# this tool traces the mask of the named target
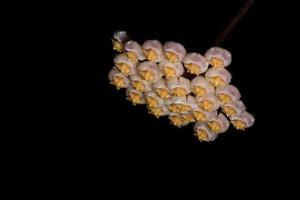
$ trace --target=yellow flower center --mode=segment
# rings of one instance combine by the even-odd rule
[[[201,70],[199,66],[193,63],[189,63],[191,64],[185,64],[186,69],[187,67],[187,72],[190,72],[188,73],[199,75],[201,72]]]
[[[112,84],[116,86],[117,89],[124,88],[125,88],[125,81],[122,77],[114,76],[112,79]]]
[[[224,67],[224,61],[221,59],[216,57],[212,57],[210,60],[210,64],[214,67]]]

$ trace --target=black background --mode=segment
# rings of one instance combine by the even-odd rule
[[[298,148],[297,98],[292,97],[298,90],[293,88],[298,80],[293,68],[297,67],[297,58],[291,56],[293,52],[299,53],[289,46],[296,46],[295,28],[287,29],[288,25],[298,26],[285,16],[293,11],[285,8],[286,4],[282,3],[256,1],[249,11],[220,45],[231,52],[233,60],[228,69],[232,75],[232,84],[238,87],[248,111],[253,114],[256,120],[252,127],[243,132],[231,128],[211,143],[201,143],[193,134],[193,125],[180,128],[175,127],[165,118],[158,119],[148,114],[145,106],[133,106],[126,98],[124,90],[117,90],[110,84],[107,76],[112,67],[115,53],[112,49],[111,38],[115,30],[125,30],[131,38],[141,43],[148,39],[158,39],[163,43],[170,40],[182,43],[189,52],[195,51],[203,54],[206,50],[214,45],[214,41],[240,9],[245,0],[228,1],[219,0],[162,2],[149,1],[133,2],[102,2],[98,5],[73,9],[70,5],[62,10],[68,18],[58,23],[59,30],[48,28],[50,41],[55,40],[54,35],[61,37],[65,28],[75,25],[75,29],[71,29],[62,40],[71,40],[70,44],[55,46],[50,55],[56,57],[67,57],[66,61],[55,62],[45,69],[58,74],[67,84],[58,86],[58,96],[47,95],[48,102],[40,107],[41,113],[45,112],[44,107],[52,110],[53,115],[44,116],[36,115],[44,123],[30,122],[38,127],[38,134],[29,139],[42,148],[36,148],[29,143],[21,141],[34,152],[26,154],[25,158],[38,153],[38,159],[34,158],[38,163],[33,169],[38,170],[42,164],[39,158],[44,158],[49,169],[42,172],[57,178],[54,185],[62,184],[62,191],[72,182],[79,185],[91,184],[91,191],[95,188],[105,191],[110,195],[123,194],[122,189],[134,193],[143,189],[153,189],[143,184],[161,185],[162,190],[169,186],[162,179],[172,182],[182,178],[191,179],[180,183],[195,185],[197,194],[213,194],[199,187],[199,182],[216,191],[215,186],[230,186],[229,192],[241,191],[231,186],[231,181],[243,188],[242,180],[254,180],[253,186],[260,185],[259,189],[263,192],[276,177],[290,178],[285,174],[289,171],[294,178],[293,169],[297,169]],[[56,78],[51,77],[50,85],[56,82]],[[40,63],[48,62],[54,59],[50,58]],[[59,70],[53,70],[53,66],[58,66]],[[283,180],[279,186],[289,182]],[[67,65],[66,75],[62,73]],[[203,180],[203,176],[208,176],[208,180]],[[253,187],[248,188],[251,195]],[[23,137],[30,135],[22,132]],[[65,12],[72,9],[72,14]],[[48,152],[41,152],[44,147]],[[153,191],[146,191],[146,196]],[[231,178],[238,177],[237,182]],[[42,87],[41,91],[49,91]],[[50,18],[57,13],[51,13]],[[24,166],[24,162],[17,165]]]
[[[299,158],[298,143],[299,126],[297,109],[299,104],[293,94],[298,94],[298,48],[296,31],[299,19],[292,16],[300,10],[287,9],[285,1],[256,1],[245,17],[240,21],[220,46],[231,51],[233,60],[228,69],[232,75],[232,83],[239,88],[243,101],[256,120],[252,127],[243,132],[231,128],[211,143],[201,143],[193,134],[193,125],[181,128],[173,127],[166,118],[157,119],[147,113],[145,106],[134,106],[126,99],[124,90],[117,91],[110,83],[107,76],[112,67],[115,53],[112,49],[111,38],[115,30],[125,30],[131,38],[141,43],[148,39],[158,39],[163,43],[170,40],[182,43],[189,52],[195,51],[203,54],[206,50],[214,45],[214,41],[236,14],[246,0],[203,0],[195,2],[185,1],[162,2],[150,1],[128,2],[102,1],[98,4],[85,7],[80,4],[54,5],[59,11],[45,5],[51,12],[45,14],[50,20],[40,19],[40,15],[25,9],[26,14],[31,14],[34,20],[25,20],[25,27],[18,32],[29,44],[31,41],[25,34],[31,28],[28,24],[36,19],[41,20],[32,26],[38,29],[31,34],[44,47],[51,47],[48,52],[34,46],[43,56],[48,55],[46,59],[28,50],[31,44],[23,45],[24,50],[12,45],[16,49],[21,52],[28,52],[33,59],[40,58],[38,71],[30,74],[47,82],[47,87],[25,75],[25,79],[32,81],[34,86],[40,87],[32,101],[27,91],[32,87],[17,84],[26,88],[25,94],[17,97],[17,103],[29,110],[20,114],[12,111],[11,114],[21,119],[25,125],[15,122],[9,127],[9,131],[16,127],[22,129],[8,135],[13,137],[13,144],[4,149],[5,154],[17,150],[17,155],[8,156],[13,162],[5,162],[16,168],[11,174],[4,170],[10,177],[10,181],[34,189],[35,195],[39,189],[31,185],[30,181],[41,187],[51,190],[44,194],[52,194],[57,190],[76,195],[86,186],[90,190],[96,190],[98,195],[118,195],[142,193],[149,195],[157,187],[166,192],[170,182],[180,187],[187,185],[196,186],[196,190],[189,188],[187,195],[194,191],[201,195],[226,194],[215,188],[219,186],[230,186],[227,192],[240,194],[241,190],[236,185],[249,190],[241,195],[252,195],[255,190],[277,194],[276,188],[272,187],[267,191],[270,182],[280,187],[284,185],[297,185],[293,180],[297,181],[298,162]],[[31,60],[28,65],[20,64],[25,71],[30,69]],[[213,193],[199,186],[200,183],[213,190]],[[171,187],[170,195],[183,189],[175,189]],[[19,177],[17,173],[26,174],[26,178]],[[33,107],[37,107],[38,113],[33,112]],[[244,185],[245,179],[251,187]],[[39,12],[44,13],[44,9],[38,8]],[[278,181],[277,178],[291,179]],[[32,178],[35,173],[39,179]],[[24,155],[22,161],[17,158]],[[16,175],[21,181],[11,176]],[[91,192],[84,192],[85,197]],[[69,193],[67,187],[73,189]],[[44,184],[45,180],[50,186]]]

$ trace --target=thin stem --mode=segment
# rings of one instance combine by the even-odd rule
[[[214,43],[216,46],[220,45],[226,38],[234,28],[241,19],[248,11],[254,2],[256,0],[246,0],[245,4],[243,6],[238,13],[230,22],[228,25],[220,34],[215,40]]]

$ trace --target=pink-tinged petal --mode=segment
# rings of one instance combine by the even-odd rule
[[[222,87],[229,84],[231,80],[232,77],[230,73],[224,68],[210,68],[205,74],[205,78],[207,79],[209,83],[215,87]],[[224,82],[220,83],[213,83],[211,80],[215,78],[219,78]]]
[[[144,78],[146,80],[152,83],[156,82],[161,79],[162,75],[156,63],[149,61],[145,61],[140,63],[137,65],[137,70],[140,76]],[[148,80],[143,73],[146,71],[151,72],[151,78],[150,76]]]
[[[225,104],[231,102],[236,101],[240,99],[241,95],[238,89],[234,86],[230,84],[224,87],[221,87],[216,89],[216,95],[222,104]],[[227,97],[225,96],[229,96],[229,98]]]
[[[188,96],[179,97],[175,96],[171,98],[173,104],[177,106],[176,110],[176,114],[177,113],[185,114],[190,112],[195,105],[196,104],[195,99],[193,96],[188,95]]]
[[[136,72],[136,63],[131,61],[126,55],[125,53],[121,53],[123,54],[118,54],[114,59],[114,63],[119,70],[120,70],[119,67],[125,64],[129,69],[128,74],[124,74],[127,75],[134,75]]]
[[[171,113],[170,111],[169,115],[170,123],[180,128],[180,127],[188,125],[191,122],[186,121],[181,114],[175,113]]]
[[[169,41],[170,42],[166,42],[163,47],[165,53],[169,52],[175,54],[178,58],[179,59],[178,62],[181,62],[183,59],[186,53],[186,51],[183,45],[180,44],[180,43]]]
[[[206,124],[200,122],[196,122],[194,126],[194,130],[195,134],[194,135],[201,141],[209,142],[213,141],[217,138],[217,134],[215,134],[208,128]]]
[[[208,122],[207,123],[209,127],[213,132],[218,134],[219,133],[223,133],[228,130],[230,124],[227,118],[221,113],[219,113],[216,118],[213,119]]]
[[[143,79],[137,74],[133,75],[132,74],[129,78],[134,89],[139,90],[141,92],[151,91],[152,87],[151,89],[151,84],[147,81],[146,81]],[[138,87],[140,86],[141,83],[142,85],[142,87]],[[135,84],[138,82],[140,84]]]
[[[158,96],[155,92],[151,91],[147,91],[149,92],[145,92],[144,95],[145,98],[147,103],[149,103],[147,100],[148,97],[150,97],[156,100],[157,105],[154,106],[150,105],[152,107],[158,107],[164,105],[164,100]]]
[[[164,60],[159,64],[159,68],[163,74],[167,79],[176,78],[180,77],[184,73],[184,69],[181,63],[173,63],[166,60]]]
[[[196,120],[196,121],[205,122],[209,121],[215,118],[216,118],[217,114],[217,111],[211,112],[204,110],[200,108],[198,107],[200,106],[194,106],[192,109],[193,114]]]
[[[209,96],[207,97],[196,97],[196,101],[199,107],[204,110],[211,112],[216,110],[220,107],[220,103],[219,102],[215,96]]]
[[[122,88],[127,88],[129,85],[129,81],[127,77],[123,74],[119,72],[116,68],[112,68],[108,75],[108,77],[110,81],[110,83],[116,86],[118,90],[119,89]],[[121,84],[116,83],[116,76],[117,78],[118,76],[117,80],[118,79],[117,81],[122,82]],[[119,81],[122,80],[124,81]]]
[[[204,77],[200,76],[196,76],[191,82],[191,89],[195,95],[195,96],[213,96],[215,91],[214,87],[209,84],[207,80]],[[197,91],[195,87],[200,87],[200,92]],[[203,89],[206,91],[202,91],[201,93],[201,89]],[[203,95],[202,94],[203,92]]]
[[[231,61],[232,61],[231,54],[230,52],[222,48],[218,47],[213,47],[209,49],[205,54],[205,58],[209,61],[213,58],[217,58],[222,60],[224,64],[224,67],[228,67],[226,66],[230,65]]]
[[[136,90],[131,86],[129,86],[126,90],[126,95],[128,100],[130,100],[133,104],[134,105],[140,104],[144,104],[146,103],[144,97],[143,93],[142,93],[137,90]]]
[[[243,112],[244,112],[246,108],[244,104],[241,100],[237,100],[237,101],[230,102],[225,104],[221,106],[223,110],[223,111],[228,117],[237,116],[241,114]]]
[[[141,47],[137,42],[133,41],[128,41],[127,43],[126,41],[124,48],[127,52],[131,52],[135,54],[137,56],[138,60],[142,61],[143,59],[144,61],[145,57],[144,55]]]
[[[126,42],[129,38],[126,32],[124,31],[116,31],[113,36],[113,39],[117,40],[117,41],[122,43]]]
[[[188,65],[193,64],[199,67],[200,71],[200,73],[196,75],[198,75],[201,74],[207,71],[209,63],[207,62],[206,58],[201,55],[202,54],[196,53],[190,53],[186,54],[183,60],[184,65],[188,70]]]
[[[180,87],[186,89],[188,95],[188,92],[189,94],[191,90],[190,89],[190,81],[187,79],[183,77],[179,77],[178,79],[176,78],[168,80],[168,84],[167,85],[170,90],[172,90],[172,89]]]
[[[165,79],[162,79],[158,80],[159,81],[153,83],[152,86],[152,87],[154,90],[159,88],[164,89],[168,89],[167,85],[167,81]]]
[[[163,105],[163,104],[158,107],[150,107],[147,103],[147,108],[149,113],[154,115],[154,116],[158,118],[160,117],[169,115],[169,111],[165,105]]]
[[[171,96],[171,94],[169,88],[168,89],[166,81],[165,79],[161,79],[156,82],[152,84],[152,87],[153,89],[161,98],[166,99],[170,98]]]
[[[163,47],[161,43],[157,40],[148,40],[143,43],[142,48],[147,59],[152,61],[155,62],[159,62],[163,60],[164,58],[163,51]],[[151,54],[151,55],[148,54],[151,49],[155,54],[156,55]]]
[[[233,122],[235,120],[239,120],[243,122],[244,124],[245,122],[246,127],[244,128],[248,128],[251,127],[254,123],[255,119],[254,118],[251,114],[246,111],[243,112],[239,115],[238,116],[234,116],[230,118],[231,122]]]
[[[168,82],[168,87],[170,91],[173,96],[182,97],[183,97],[189,94],[190,92],[190,84],[189,80],[182,77],[179,77],[179,79],[175,78],[176,79],[170,79]]]

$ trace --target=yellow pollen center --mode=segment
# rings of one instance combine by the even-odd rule
[[[169,107],[168,108],[170,112],[176,113],[180,112],[180,111],[177,105],[175,104],[171,104],[167,106]]]
[[[199,86],[195,86],[193,89],[193,94],[194,92],[195,96],[202,96],[203,97],[207,95],[206,89],[202,88],[204,87]]]
[[[149,70],[145,70],[141,72],[140,73],[141,76],[144,80],[149,81],[153,81],[154,80],[154,76],[153,72],[152,72]]]
[[[132,101],[133,105],[139,104],[142,103],[142,98],[140,94],[132,92],[129,96],[130,96],[130,100]]]
[[[194,111],[193,113],[196,120],[196,121],[200,121],[203,122],[207,120],[206,115],[202,112],[198,111]]]
[[[209,80],[210,84],[214,86],[215,87],[220,87],[225,85],[225,82],[222,78],[218,77],[210,77]]]
[[[229,106],[225,106],[223,109],[224,113],[229,117],[231,117],[237,114],[236,110],[233,108]]]
[[[246,125],[243,121],[239,120],[234,120],[231,122],[236,129],[241,130],[245,130],[246,126]]]
[[[197,130],[197,133],[196,133],[199,140],[202,141],[207,141],[208,140],[208,136],[206,131],[201,129]]]
[[[137,57],[136,53],[132,52],[127,52],[126,55],[130,61],[134,62],[135,63],[139,62],[138,61],[138,55]]]
[[[165,54],[168,61],[171,61],[169,62],[175,63],[179,62],[179,58],[178,57],[175,53],[171,52],[166,52]]]
[[[233,100],[232,99],[229,95],[221,93],[217,95],[218,99],[224,104],[229,103]]]
[[[208,122],[207,124],[212,131],[216,133],[219,133],[221,129],[221,127],[219,123],[215,121],[210,121],[212,122]]]
[[[122,52],[124,49],[123,44],[116,40],[112,39],[113,49],[119,52]]]
[[[162,109],[158,107],[154,108],[151,108],[150,113],[152,113],[155,117],[159,118],[163,113]]]
[[[171,116],[169,117],[170,119],[172,124],[178,127],[181,127],[184,123],[184,121],[182,117],[178,116]]]
[[[199,75],[201,72],[201,70],[199,66],[193,63],[189,63],[191,64],[185,64],[185,66],[187,69],[187,70],[189,73]]]
[[[208,100],[201,100],[203,101],[199,102],[199,107],[207,111],[212,112],[213,110],[213,106],[214,104]]]
[[[159,95],[158,96],[164,99],[166,99],[170,97],[170,95],[168,89],[163,88],[159,88],[155,90],[157,91],[155,92]]]
[[[194,118],[192,114],[185,114],[182,116],[185,122],[189,123],[194,122]]]
[[[140,81],[132,81],[132,85],[134,89],[138,90],[139,92],[143,92],[145,89],[145,85]]]
[[[125,88],[125,81],[122,77],[114,76],[112,79],[112,84],[116,86],[117,89],[124,88]]]
[[[173,89],[172,90],[172,94],[175,96],[182,97],[186,95],[187,93],[186,89],[181,87],[177,87]]]
[[[191,110],[191,107],[189,105],[181,104],[176,104],[177,106],[178,111],[181,112],[187,112]]]
[[[212,57],[210,60],[210,64],[214,67],[224,67],[224,61],[221,59],[216,57]]]
[[[117,63],[116,65],[117,67],[120,71],[122,73],[125,75],[128,75],[130,71],[130,66],[129,68],[128,64],[124,63]]]
[[[156,52],[152,49],[146,49],[148,50],[144,50],[144,53],[147,59],[151,61],[156,61],[158,58],[158,56]]]
[[[158,102],[155,98],[148,96],[150,97],[145,98],[147,99],[147,102],[150,108],[158,107]]]
[[[168,79],[175,78],[176,76],[176,70],[174,68],[170,67],[164,67],[163,72],[164,76]]]

